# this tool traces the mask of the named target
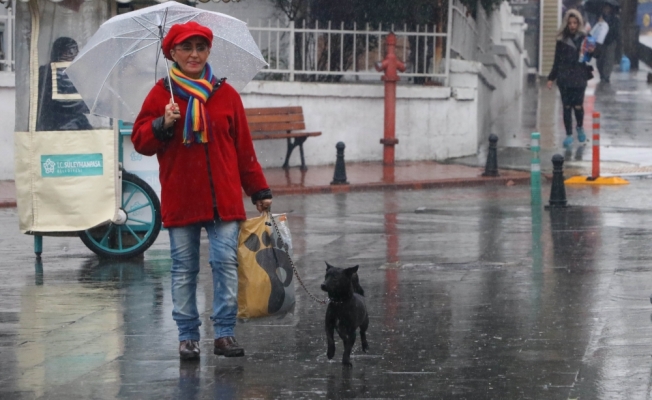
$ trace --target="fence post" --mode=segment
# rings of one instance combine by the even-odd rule
[[[289,61],[288,61],[290,73],[289,79],[292,83],[295,79],[295,21],[291,19],[290,24],[290,33],[289,56]]]
[[[445,85],[448,86],[450,85],[450,60],[451,52],[452,32],[453,6],[453,0],[448,0],[448,16],[446,38],[446,55],[445,76],[446,74],[445,81]]]
[[[15,58],[13,53],[14,31],[13,25],[14,21],[13,10],[10,6],[7,10],[7,18],[6,29],[4,37],[4,45],[6,46],[4,62],[8,71],[14,71],[14,62]]]

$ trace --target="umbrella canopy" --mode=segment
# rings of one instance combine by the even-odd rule
[[[602,14],[603,7],[608,4],[614,8],[614,13],[618,11],[620,7],[620,4],[618,0],[587,0],[583,2],[583,7],[586,12],[598,15]]]
[[[161,40],[173,24],[194,21],[211,29],[214,36],[209,62],[217,79],[224,77],[236,90],[240,90],[267,64],[244,22],[223,14],[198,9],[171,1],[166,3],[119,15],[106,21],[91,38],[68,68],[66,72],[92,113],[129,122],[134,121],[146,96],[158,79],[167,76],[167,64],[161,52]]]

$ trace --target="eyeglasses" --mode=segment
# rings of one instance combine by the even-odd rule
[[[207,52],[209,48],[206,44],[197,44],[197,45],[193,47],[193,45],[189,43],[186,43],[176,46],[176,50],[183,53],[189,54],[195,51],[199,54],[201,54]]]

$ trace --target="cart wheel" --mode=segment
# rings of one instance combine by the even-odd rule
[[[136,175],[123,171],[122,176],[122,202],[119,213],[120,217],[119,221],[112,222],[108,224],[99,226],[79,233],[80,238],[89,249],[102,257],[113,259],[127,259],[140,255],[154,243],[161,229],[160,203],[156,194],[150,186]]]

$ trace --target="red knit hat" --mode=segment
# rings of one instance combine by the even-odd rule
[[[191,37],[198,36],[205,38],[207,40],[209,48],[212,46],[213,36],[213,32],[208,28],[193,21],[191,21],[186,23],[173,25],[165,37],[162,44],[163,54],[167,59],[172,60],[170,52],[173,47]]]

